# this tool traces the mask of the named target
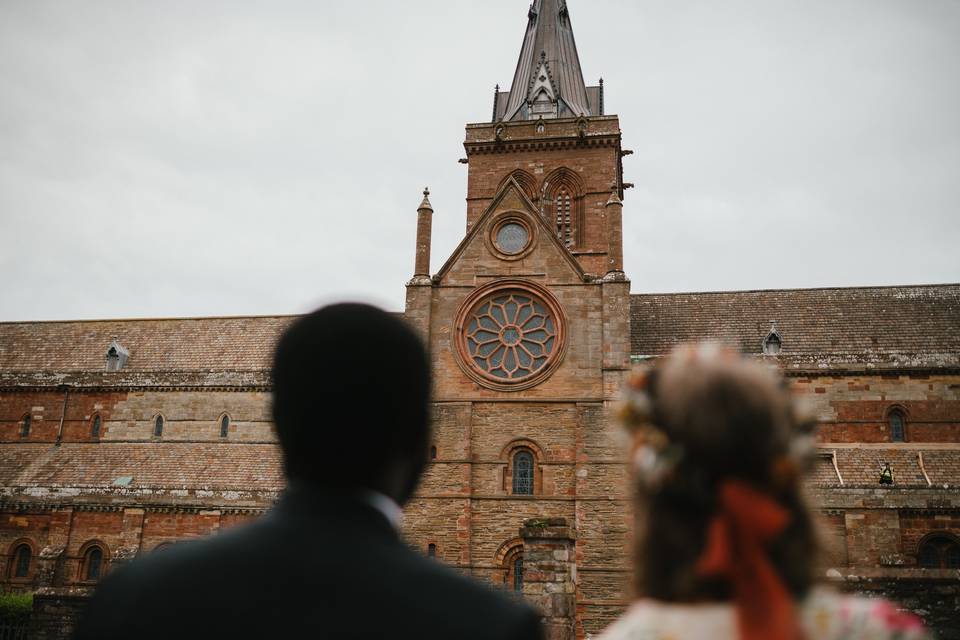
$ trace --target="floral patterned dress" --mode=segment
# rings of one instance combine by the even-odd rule
[[[913,614],[904,613],[887,601],[842,595],[829,590],[816,590],[800,607],[799,614],[803,637],[809,640],[931,640],[922,623]],[[626,615],[597,638],[603,640],[739,640],[739,635],[735,607],[730,604],[678,605],[647,601],[641,601],[634,605]]]

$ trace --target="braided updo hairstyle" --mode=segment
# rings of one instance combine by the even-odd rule
[[[699,575],[696,566],[705,549],[708,527],[717,512],[719,487],[728,479],[743,482],[772,499],[790,514],[789,526],[767,547],[770,561],[791,595],[799,601],[813,587],[817,545],[814,520],[802,493],[802,476],[813,460],[813,422],[801,416],[781,374],[774,369],[711,345],[684,347],[650,369],[636,374],[627,387],[622,422],[633,436],[636,521],[636,589],[641,597],[670,602],[730,601],[733,593],[729,582]]]

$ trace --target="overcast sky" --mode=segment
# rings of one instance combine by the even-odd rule
[[[404,284],[413,272],[416,210],[424,186],[430,185],[435,213],[434,270],[460,241],[465,225],[466,168],[460,165],[464,123],[489,120],[494,84],[510,85],[526,23],[527,0],[430,0],[343,2],[313,0],[0,0],[0,320],[299,313],[343,296],[403,309]],[[626,180],[637,185],[626,197],[626,262],[635,293],[958,282],[960,270],[960,0],[568,0],[586,79],[607,81],[607,111],[621,116],[625,147],[637,152],[625,162]]]

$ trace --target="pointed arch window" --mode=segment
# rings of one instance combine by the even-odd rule
[[[960,543],[953,536],[936,534],[922,541],[918,550],[918,566],[925,569],[940,569],[945,570],[960,569]]]
[[[32,425],[32,417],[29,413],[23,417],[21,422],[20,437],[22,438],[26,438],[30,436]]]
[[[906,442],[906,422],[904,413],[897,408],[889,413],[888,420],[892,442]]]
[[[23,543],[16,547],[12,555],[10,578],[17,580],[22,580],[30,577],[33,557],[33,550],[29,544]]]
[[[229,430],[231,425],[231,420],[229,414],[224,414],[220,420],[220,438],[224,439],[228,438],[229,434]]]
[[[101,435],[102,427],[102,419],[99,414],[95,414],[91,422],[91,437],[94,439],[99,439]]]
[[[529,451],[525,450],[521,450],[514,455],[513,462],[513,471],[512,475],[513,483],[513,494],[521,496],[530,496],[534,495],[534,455]]]
[[[165,418],[161,415],[157,415],[154,420],[153,431],[153,436],[156,438],[161,438],[163,435],[165,424]]]

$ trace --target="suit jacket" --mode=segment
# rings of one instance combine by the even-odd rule
[[[227,638],[355,639],[402,638],[461,640],[541,640],[542,632],[538,616],[529,607],[464,578],[405,546],[384,515],[359,499],[325,496],[304,488],[289,492],[274,510],[257,522],[209,540],[187,543],[143,557],[106,578],[93,598],[76,633],[77,640]]]

